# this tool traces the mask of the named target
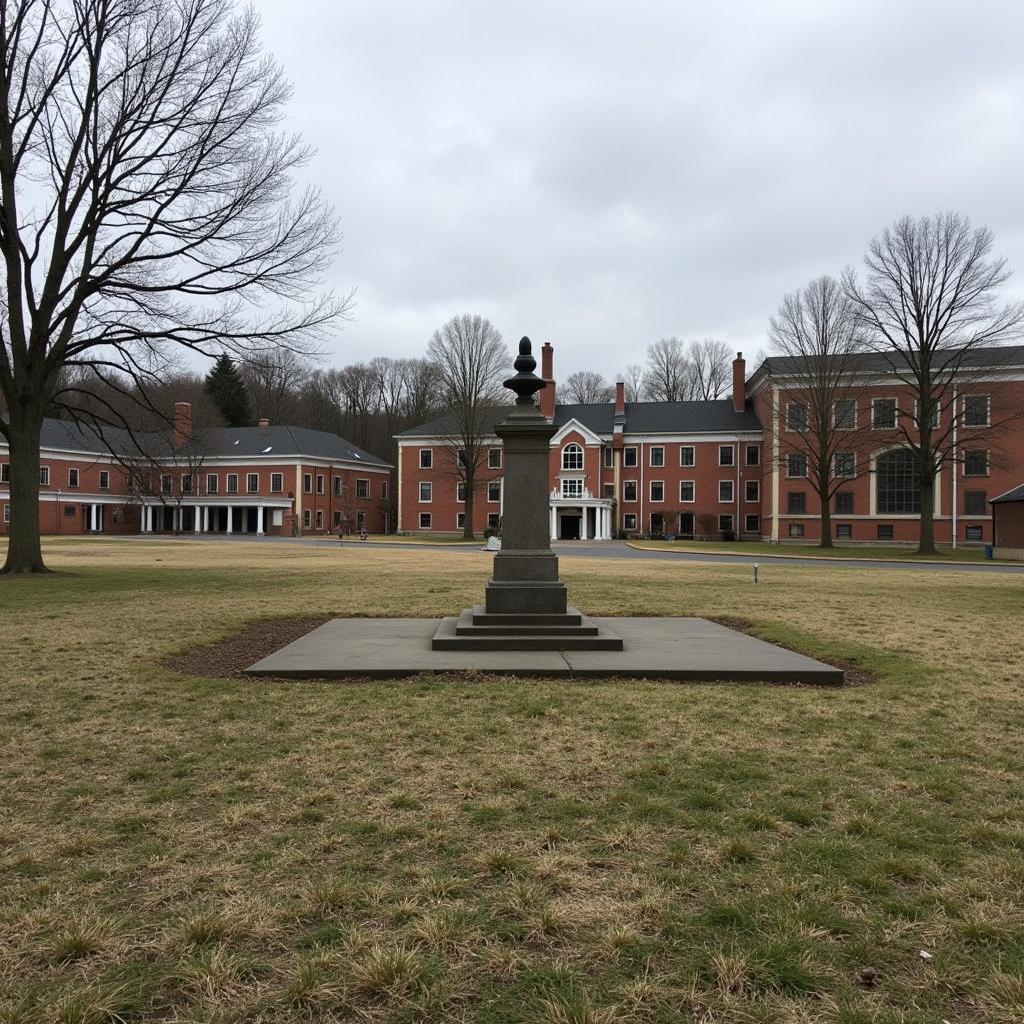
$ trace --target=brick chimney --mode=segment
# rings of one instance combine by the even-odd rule
[[[625,411],[625,391],[624,382],[620,381],[615,384],[615,415],[623,415]]]
[[[173,425],[172,434],[174,447],[179,448],[188,443],[192,437],[192,407],[190,402],[181,401],[174,403]]]
[[[267,432],[270,426],[270,422],[269,418],[265,417],[261,417],[258,421],[258,426],[261,432]]]
[[[549,418],[553,417],[556,403],[555,386],[553,375],[553,347],[550,342],[545,342],[542,347],[541,358],[541,377],[547,382],[547,386],[539,392],[539,408],[542,415]]]
[[[745,380],[745,363],[742,352],[738,352],[732,364],[732,399],[734,411],[738,413],[745,411],[746,405]]]

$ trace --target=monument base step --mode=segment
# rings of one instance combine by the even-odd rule
[[[536,624],[564,627],[574,627],[582,624],[583,616],[579,610],[569,606],[564,613],[488,613],[484,605],[477,605],[471,609],[473,625],[494,625],[515,626]]]
[[[480,614],[476,609],[463,609],[457,621],[456,632],[458,636],[502,636],[511,637],[532,636],[595,636],[598,632],[597,625],[584,620],[582,616],[576,616],[576,622],[556,621],[562,619],[569,619],[573,616],[539,614],[534,616],[524,615],[513,616]],[[519,622],[508,622],[508,618],[519,618]]]
[[[499,626],[474,626],[474,609],[464,609],[459,618],[451,617],[443,619],[433,637],[431,647],[438,651],[623,651],[622,638],[581,615],[579,626],[552,626],[537,624],[522,624]],[[547,616],[535,616],[539,619]]]

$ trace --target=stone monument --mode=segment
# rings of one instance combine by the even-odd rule
[[[485,605],[463,610],[458,619],[444,619],[432,641],[433,650],[623,650],[621,638],[583,616],[577,609],[568,607],[566,586],[558,577],[558,557],[550,549],[548,493],[550,441],[557,428],[540,413],[534,395],[547,384],[533,372],[536,367],[529,338],[522,338],[514,367],[517,373],[503,383],[518,396],[510,413],[494,430],[503,442],[505,471],[501,550],[494,557],[493,574],[486,586]]]

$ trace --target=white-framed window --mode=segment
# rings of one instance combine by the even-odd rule
[[[458,466],[465,468],[467,464],[466,450],[460,447],[457,451],[457,462]]]
[[[325,479],[323,474],[317,474],[316,479],[316,493],[319,495],[325,495]]]
[[[633,468],[637,467],[638,463],[637,448],[635,447],[625,447],[623,450],[623,466],[627,468]]]
[[[570,443],[563,448],[562,452],[561,467],[563,470],[576,471],[582,470],[584,465],[584,454],[583,449],[578,443]]]
[[[489,469],[496,470],[501,468],[502,460],[502,449],[498,447],[491,447],[488,451],[488,460],[487,464]]]
[[[680,467],[693,467],[695,464],[695,446],[689,445],[680,445],[680,456],[679,463]]]
[[[3,504],[3,522],[5,525],[9,525],[11,521],[11,506],[8,504]]]
[[[432,483],[427,481],[422,481],[419,485],[419,503],[427,503],[432,502]]]
[[[649,452],[649,465],[653,468],[659,468],[665,466],[665,451],[664,446],[651,445]]]
[[[637,481],[623,481],[623,502],[637,502]]]
[[[649,494],[651,503],[659,503],[664,501],[664,482],[659,480],[653,480],[649,482]]]
[[[456,502],[465,503],[467,490],[465,481],[460,480],[456,482]]]
[[[279,472],[273,472],[270,477],[270,491],[273,493],[283,493],[283,474]]]
[[[931,421],[930,425],[933,429],[938,427],[940,422],[941,409],[939,399],[933,401]],[[915,399],[914,407],[915,411],[915,418],[919,425],[922,423],[921,405],[920,400]]]
[[[833,405],[833,425],[835,430],[854,430],[856,426],[856,401],[852,399],[839,399]]]
[[[489,481],[487,485],[487,498],[488,502],[496,503],[501,501],[501,481]]]
[[[636,513],[625,513],[623,517],[623,529],[627,531],[636,531],[637,517]]]
[[[323,510],[316,510],[316,528],[322,531],[323,527]]]
[[[310,528],[312,521],[311,509],[303,509],[303,524],[304,528]]]
[[[679,486],[679,500],[683,503],[691,503],[695,502],[695,480],[681,480]]]
[[[432,449],[429,448],[419,449],[419,465],[420,469],[432,469]]]
[[[457,512],[456,517],[456,523],[457,529],[462,530],[465,526],[466,516],[466,512]]]
[[[238,494],[238,474],[234,473],[228,473],[226,480],[226,490],[228,494]]]
[[[487,514],[487,528],[490,529],[496,530],[500,528],[500,513],[492,512]]]
[[[104,470],[99,472],[99,481],[98,485],[101,490],[110,490],[110,475],[109,471]]]
[[[761,461],[760,457],[761,449],[759,444],[747,444],[745,449],[747,466],[759,466]]]
[[[68,473],[68,488],[79,488],[80,472],[78,468],[69,468]]]
[[[973,524],[965,525],[965,541],[983,541],[983,528],[981,525]]]
[[[808,426],[808,408],[803,402],[788,402],[786,408],[786,430],[790,432],[803,432],[807,430]]]
[[[896,398],[874,398],[871,406],[872,414],[872,429],[896,429],[898,417],[898,402]]]
[[[788,533],[791,538],[803,538],[805,533],[804,527],[804,523],[789,523]]]
[[[431,513],[427,512],[421,512],[419,515],[419,529],[431,529]]]
[[[745,480],[745,501],[748,503],[756,503],[760,501],[760,480]]]
[[[342,522],[342,514],[340,510],[335,510],[333,516],[334,527],[337,529],[341,526]],[[279,512],[281,510],[275,510],[275,513]]]
[[[341,476],[333,476],[333,493],[335,497],[341,497],[343,493],[343,484]]]
[[[160,489],[162,494],[172,494],[173,486],[172,478],[170,474],[162,474],[160,478]]]
[[[720,514],[718,518],[719,532],[731,532],[734,528],[734,519],[732,514]]]
[[[257,493],[259,490],[259,473],[246,473],[246,489],[247,493]]]
[[[367,478],[356,478],[356,492],[355,497],[358,499],[370,499],[370,480]]]
[[[990,397],[986,395],[968,395],[963,397],[963,423],[965,427],[988,427],[990,422]]]
[[[856,456],[854,452],[836,452],[834,455],[833,466],[834,475],[838,478],[853,478],[856,474]]]
[[[613,468],[614,464],[614,450],[612,446],[605,446],[603,450],[603,463],[605,468]]]
[[[381,480],[381,500],[387,500],[388,496],[388,488],[389,484],[387,480]]]
[[[48,486],[50,481],[50,466],[40,466],[39,477],[40,486]]]
[[[758,514],[754,513],[745,515],[745,523],[744,528],[746,533],[757,533],[760,529],[760,518]]]
[[[564,498],[582,498],[583,494],[583,480],[578,477],[573,479],[563,479],[561,482],[561,496]]]
[[[312,474],[308,473],[303,473],[303,492],[307,494],[312,494]]]
[[[800,452],[789,452],[786,457],[787,478],[805,478],[807,475],[807,458],[806,453]]]
[[[10,483],[10,467],[9,463],[0,463],[0,483]]]
[[[206,491],[207,495],[216,495],[219,490],[219,478],[217,473],[208,473],[206,476]]]
[[[989,454],[987,450],[965,450],[964,455],[964,476],[987,476],[989,472]]]
[[[732,467],[735,463],[735,449],[733,445],[719,445],[718,452],[718,465],[724,467]]]
[[[181,475],[181,494],[191,494],[193,490],[193,475],[190,473]]]
[[[735,497],[734,490],[734,481],[730,479],[725,480],[720,480],[718,489],[719,493],[719,503],[732,503]]]

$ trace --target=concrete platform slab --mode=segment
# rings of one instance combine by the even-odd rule
[[[334,619],[245,670],[251,676],[290,678],[395,678],[424,673],[488,673],[526,677],[564,678],[583,677],[639,677],[697,681],[769,682],[799,684],[842,685],[844,678],[842,670],[702,618],[594,618],[598,626],[623,638],[623,651],[432,651],[431,641],[442,619]]]

